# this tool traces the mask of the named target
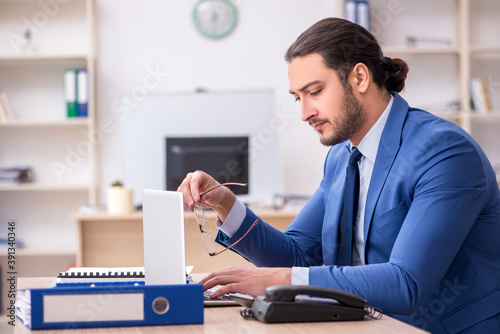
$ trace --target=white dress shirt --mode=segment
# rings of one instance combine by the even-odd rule
[[[360,175],[360,189],[358,206],[355,226],[354,245],[353,257],[352,261],[353,265],[361,265],[365,264],[364,253],[365,246],[364,235],[364,215],[367,195],[380,140],[383,131],[391,108],[394,100],[394,98],[391,94],[391,98],[383,113],[377,121],[363,138],[357,147],[363,155],[358,163]],[[218,219],[217,226],[219,229],[230,237],[235,234],[243,221],[246,214],[246,208],[242,202],[237,198],[223,225]],[[292,267],[292,284],[309,285],[309,267]]]

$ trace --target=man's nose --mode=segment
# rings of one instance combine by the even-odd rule
[[[307,122],[316,116],[317,116],[317,112],[315,108],[309,103],[306,102],[308,101],[301,101],[301,120],[305,122]]]

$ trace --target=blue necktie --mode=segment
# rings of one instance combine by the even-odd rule
[[[354,146],[351,152],[346,170],[346,180],[344,194],[344,199],[341,222],[340,225],[340,243],[338,251],[338,256],[337,265],[340,266],[351,265],[352,258],[353,236],[353,227],[355,223],[355,218],[357,214],[358,201],[359,197],[359,175],[358,162],[362,156],[361,152]]]

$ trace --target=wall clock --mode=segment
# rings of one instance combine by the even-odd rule
[[[236,7],[232,4],[230,0],[200,0],[195,6],[193,10],[193,20],[197,30],[205,36],[214,39],[221,38],[228,35],[233,30],[236,25],[237,19],[237,12]]]

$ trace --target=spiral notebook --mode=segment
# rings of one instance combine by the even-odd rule
[[[69,269],[68,271],[58,273],[56,279],[56,286],[63,286],[72,284],[87,285],[85,286],[100,284],[145,284],[145,278],[144,267],[111,267],[107,268],[103,267],[77,267]],[[193,269],[193,266],[186,266],[186,280],[188,280]]]
[[[56,278],[56,286],[62,286],[76,284],[82,285],[111,284],[121,284],[119,283],[128,284],[144,284],[145,280],[144,267],[114,267],[110,268],[96,267],[75,267],[77,268],[72,268],[65,272],[60,272]]]

